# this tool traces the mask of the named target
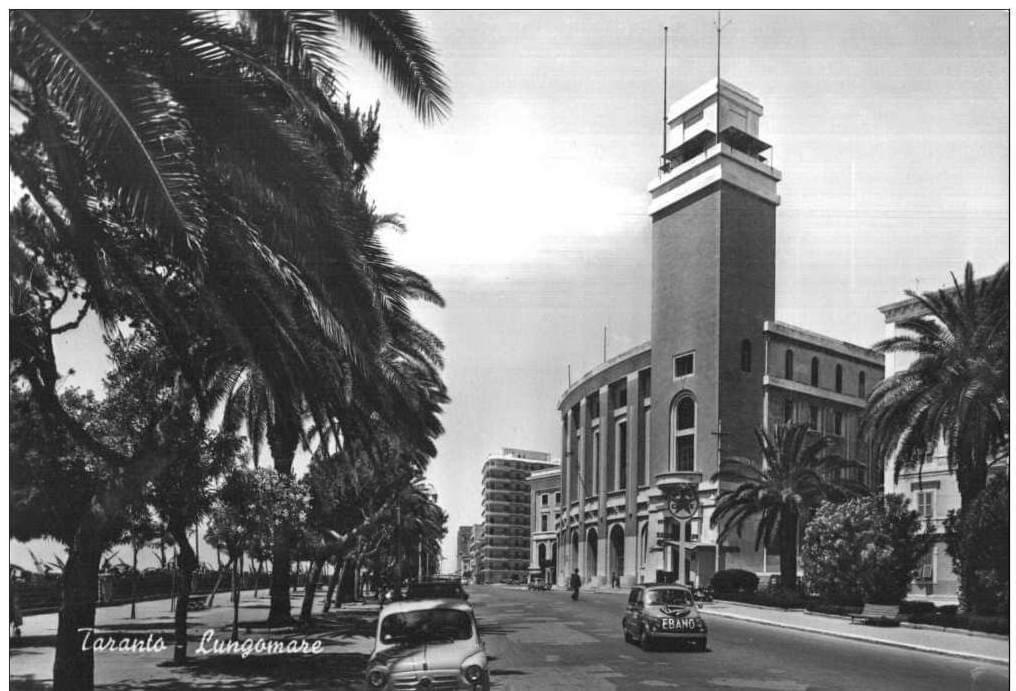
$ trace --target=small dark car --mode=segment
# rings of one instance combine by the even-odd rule
[[[707,644],[707,626],[699,611],[691,590],[684,586],[673,584],[642,584],[631,589],[622,621],[625,642],[637,642],[647,651],[657,642],[667,640],[690,644],[696,650],[705,651]]]

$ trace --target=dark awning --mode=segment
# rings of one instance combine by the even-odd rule
[[[736,149],[750,155],[755,156],[770,148],[769,144],[733,126],[729,126],[721,132],[721,140]]]

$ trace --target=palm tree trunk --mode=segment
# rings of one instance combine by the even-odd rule
[[[64,567],[53,676],[55,691],[91,691],[94,687],[94,653],[90,646],[84,650],[86,630],[94,629],[99,566],[103,550],[96,527],[83,524],[78,529]]]
[[[173,660],[175,664],[182,664],[187,660],[188,628],[188,607],[192,577],[198,565],[197,559],[192,547],[187,539],[186,530],[182,526],[172,531],[178,542],[179,552],[178,564],[180,572],[179,584],[174,621],[174,655]]]
[[[227,561],[224,570],[220,563],[219,571],[211,593],[207,602],[207,606],[210,607],[213,605],[214,599],[218,591],[224,576],[224,572],[229,572],[233,564],[234,560],[232,557]]]
[[[136,619],[137,586],[138,579],[137,564],[138,548],[136,543],[132,543],[132,561],[131,584],[131,602],[130,619]]]
[[[316,592],[318,583],[323,566],[326,560],[325,556],[319,556],[314,559],[307,573],[304,596],[301,610],[300,621],[303,625],[312,623],[312,612],[313,602]]]
[[[323,606],[323,612],[329,613],[338,582],[341,577],[344,566],[345,560],[340,557],[336,561],[335,566],[329,580],[328,587]]]
[[[231,641],[238,641],[239,633],[238,619],[239,613],[240,587],[240,576],[243,572],[239,570],[238,560],[234,559],[232,566],[232,591],[233,617],[232,624]]]
[[[272,624],[287,624],[292,622],[290,610],[290,550],[289,537],[284,530],[280,530],[272,547],[272,569],[270,585],[270,605],[268,621]]]
[[[789,591],[797,590],[797,538],[798,522],[796,513],[785,511],[780,523],[779,535],[780,547],[780,569],[781,589]]]

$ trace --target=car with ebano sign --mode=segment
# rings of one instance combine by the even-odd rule
[[[673,584],[642,584],[631,589],[622,621],[625,642],[637,642],[647,651],[658,641],[675,641],[689,644],[696,650],[705,651],[707,643],[707,626],[699,611],[691,590],[684,586]]]
[[[489,691],[490,684],[488,662],[483,642],[479,637],[472,607],[461,600],[440,599],[436,600],[405,600],[386,605],[380,610],[374,648],[367,665],[367,688],[392,690],[403,689],[468,689],[474,691]]]

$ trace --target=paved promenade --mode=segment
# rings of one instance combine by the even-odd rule
[[[96,652],[95,686],[104,690],[155,689],[162,691],[182,691],[186,689],[289,689],[360,688],[372,640],[377,605],[349,605],[322,615],[320,597],[315,606],[315,624],[307,631],[267,627],[268,600],[266,590],[255,599],[251,591],[243,594],[240,607],[240,639],[291,642],[296,646],[305,641],[309,647],[319,640],[321,653],[267,655],[254,653],[245,659],[235,654],[198,653],[205,635],[204,649],[229,641],[233,612],[228,593],[219,593],[212,608],[189,613],[189,662],[181,667],[171,665],[173,650],[173,615],[166,600],[138,603],[136,620],[129,619],[130,605],[102,608],[97,611],[96,635],[143,641],[163,639],[165,650],[130,652]],[[25,617],[21,640],[10,652],[11,689],[47,689],[51,687],[57,624],[57,613]],[[301,600],[295,593],[292,598],[294,615],[298,614]]]

